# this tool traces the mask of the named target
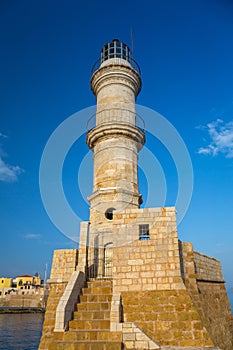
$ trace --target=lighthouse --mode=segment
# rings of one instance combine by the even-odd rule
[[[115,212],[119,212],[128,208],[138,208],[142,201],[138,186],[138,153],[145,142],[145,133],[143,129],[138,127],[139,117],[136,113],[135,104],[136,99],[141,89],[141,84],[140,69],[136,62],[132,58],[130,49],[126,44],[116,39],[114,39],[103,46],[100,58],[94,66],[91,81],[91,88],[96,98],[96,120],[95,127],[88,132],[86,140],[89,147],[93,152],[94,156],[93,192],[88,198],[91,208],[91,219],[102,221],[104,215],[108,219],[112,219]]]
[[[128,46],[116,38],[103,46],[99,59],[92,69],[91,88],[96,98],[96,112],[94,118],[89,119],[86,141],[93,154],[94,167],[92,192],[89,196],[90,210],[89,220],[80,224],[79,248],[55,250],[50,277],[48,281],[49,293],[39,350],[75,349],[80,350],[113,350],[197,349],[233,350],[232,329],[232,315],[225,287],[220,261],[195,251],[190,242],[181,242],[178,238],[175,207],[141,208],[142,198],[138,184],[138,155],[145,142],[145,126],[142,118],[136,113],[135,102],[142,85],[139,65],[134,60]]]

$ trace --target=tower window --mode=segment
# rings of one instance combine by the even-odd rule
[[[149,224],[142,224],[144,225],[139,225],[139,240],[150,240],[149,228]]]
[[[113,211],[116,209],[114,208],[108,208],[105,213],[105,217],[109,220],[112,220],[113,218]]]

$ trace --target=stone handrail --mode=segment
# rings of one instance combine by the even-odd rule
[[[54,332],[63,332],[67,330],[68,328],[68,322],[72,319],[72,315],[74,310],[74,306],[77,301],[78,297],[80,294],[81,290],[84,286],[85,282],[85,276],[84,272],[78,271],[73,271],[73,272],[66,287],[64,292],[59,302],[56,310],[55,327]]]
[[[112,296],[111,306],[110,317],[110,327],[111,331],[122,331],[122,310],[121,297],[119,293],[114,293]]]

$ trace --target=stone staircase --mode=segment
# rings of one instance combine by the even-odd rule
[[[69,321],[69,330],[66,332],[57,334],[56,340],[50,343],[47,350],[123,350],[122,332],[110,332],[110,315],[112,295],[112,279],[92,279],[87,282],[87,288],[82,288],[82,294],[80,297],[80,301],[77,305],[77,311],[74,311],[73,320]]]

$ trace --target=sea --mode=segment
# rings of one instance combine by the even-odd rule
[[[0,314],[0,349],[9,350],[38,350],[41,335],[42,331],[42,327],[44,315],[43,313],[24,313],[20,314]]]

